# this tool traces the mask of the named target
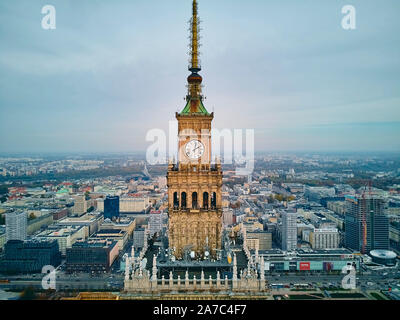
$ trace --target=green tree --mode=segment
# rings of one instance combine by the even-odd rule
[[[32,212],[31,212],[28,218],[30,220],[32,220],[36,218],[36,215]]]

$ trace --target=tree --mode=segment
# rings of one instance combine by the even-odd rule
[[[4,185],[0,185],[0,195],[4,195],[8,194],[8,187],[7,187]]]
[[[37,297],[33,288],[34,287],[30,287],[32,286],[25,288],[23,292],[22,292],[20,296],[20,300],[35,300]]]
[[[36,218],[35,214],[32,212],[31,212],[28,218],[30,220],[32,220]]]

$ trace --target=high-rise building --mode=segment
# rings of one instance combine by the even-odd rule
[[[367,253],[372,250],[376,249],[389,250],[389,221],[387,216],[384,211],[385,201],[380,197],[372,195],[364,195],[362,196],[347,196],[346,199],[348,206],[347,214],[345,216],[345,245],[349,248],[363,253]]]
[[[119,197],[117,196],[107,196],[105,200],[104,201],[104,218],[107,219],[107,218],[111,220],[118,218],[120,213],[119,208]]]
[[[27,213],[25,212],[17,212],[16,211],[12,212],[6,213],[6,239],[7,241],[14,240],[25,240],[27,237]]]
[[[291,251],[296,249],[297,247],[297,214],[296,212],[291,210],[287,210],[282,213],[282,250],[287,251]]]
[[[197,257],[204,257],[207,250],[212,257],[216,257],[217,250],[221,248],[222,220],[222,170],[221,165],[217,160],[215,164],[211,164],[211,124],[215,114],[208,112],[204,105],[204,98],[202,94],[202,78],[198,73],[201,69],[199,58],[199,23],[197,1],[193,0],[193,13],[191,21],[190,72],[188,79],[188,92],[186,98],[186,105],[180,113],[175,113],[178,121],[178,162],[170,161],[167,174],[169,221],[169,246],[177,259],[181,259],[188,250],[194,252]]]

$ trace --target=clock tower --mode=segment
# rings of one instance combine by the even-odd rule
[[[186,97],[186,105],[180,113],[175,113],[178,121],[178,155],[177,164],[172,161],[168,165],[167,182],[168,186],[169,234],[169,246],[176,258],[181,259],[193,252],[197,258],[206,258],[211,257],[216,258],[217,250],[221,248],[222,218],[222,200],[221,196],[222,178],[221,165],[218,161],[211,163],[211,124],[215,114],[207,112],[203,104],[202,85],[202,77],[198,74],[201,70],[199,59],[199,22],[197,10],[197,0],[193,0],[193,15],[190,22],[191,26],[190,74],[188,78],[188,93]]]

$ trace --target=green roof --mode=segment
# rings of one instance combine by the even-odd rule
[[[192,99],[189,99],[185,107],[180,114],[181,115],[199,114],[204,115],[209,115],[209,113],[204,106],[202,100],[200,99],[198,100],[199,102],[197,107],[198,109],[197,113],[196,111],[195,113],[190,110]]]

